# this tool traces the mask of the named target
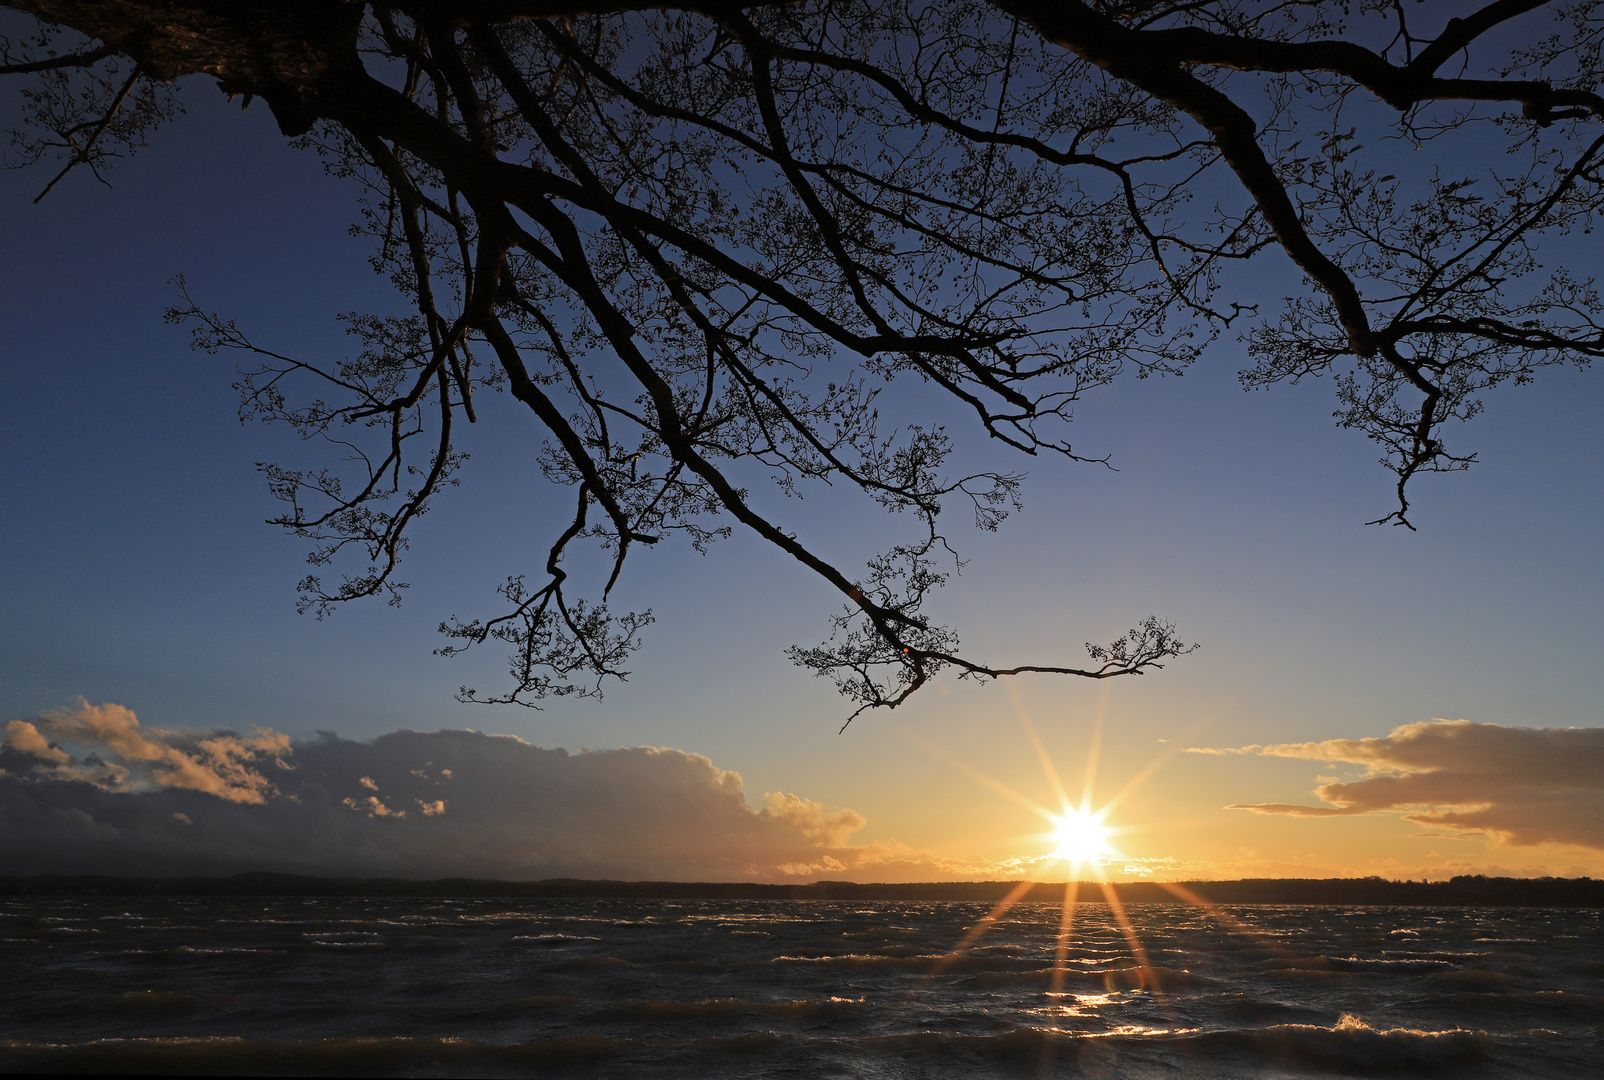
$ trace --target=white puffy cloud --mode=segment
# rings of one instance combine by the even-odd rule
[[[741,777],[701,755],[652,746],[576,753],[538,748],[518,738],[467,731],[394,732],[363,743],[330,737],[295,744],[279,733],[183,732],[145,728],[122,706],[80,703],[75,710],[9,723],[0,752],[0,863],[9,873],[216,874],[254,870],[358,876],[546,878],[561,877],[679,880],[805,880],[816,877],[899,880],[986,876],[997,869],[984,863],[946,861],[893,842],[851,847],[849,837],[866,823],[851,809],[830,810],[796,794],[768,793],[760,810],[747,805]]]
[[[1195,748],[1192,753],[1251,754],[1363,765],[1368,775],[1350,782],[1328,779],[1314,791],[1326,806],[1277,803],[1235,804],[1229,808],[1313,818],[1389,812],[1402,813],[1409,820],[1442,829],[1490,836],[1505,844],[1526,845],[1557,842],[1604,850],[1604,728],[1528,729],[1459,720],[1436,720],[1400,726],[1385,737],[1226,748]]]

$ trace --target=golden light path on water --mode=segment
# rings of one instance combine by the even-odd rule
[[[1099,698],[1079,800],[1072,800],[1050,756],[1016,691],[1010,686],[1008,690],[1020,721],[1059,807],[1055,812],[966,762],[904,731],[916,743],[1004,797],[1040,816],[1049,828],[1035,837],[1051,849],[1049,855],[1036,861],[1030,872],[941,958],[921,982],[921,986],[955,963],[1034,889],[1056,871],[1064,872],[1065,884],[1047,998],[1058,1015],[1072,1015],[1073,1007],[1060,1004],[1069,996],[1064,988],[1083,873],[1091,871],[1099,894],[1083,902],[1105,902],[1136,965],[1117,987],[1111,972],[1107,989],[1141,990],[1162,997],[1162,985],[1107,871],[1108,864],[1128,862],[1128,856],[1113,843],[1118,836],[1137,830],[1108,823],[1112,814],[1164,766],[1182,743],[1174,743],[1103,803],[1093,804],[1108,702],[1107,687]],[[1257,938],[1247,925],[1178,883],[1153,882],[1179,900],[1201,908],[1225,926]],[[1050,1076],[1055,1042],[1049,1037],[1042,1044],[1041,1076]],[[1054,1025],[1052,1034],[1065,1030]],[[1095,1076],[1101,1070],[1087,1068]]]

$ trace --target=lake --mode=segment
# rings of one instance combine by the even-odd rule
[[[457,1076],[964,1078],[1041,1076],[1251,1078],[1393,1074],[1465,1077],[1597,1077],[1604,1052],[1604,912],[1576,909],[1131,905],[1123,921],[1103,903],[1077,905],[1066,934],[1060,905],[1019,904],[955,954],[992,909],[980,903],[522,899],[78,897],[0,900],[0,969],[6,971],[0,1069],[14,1071]]]

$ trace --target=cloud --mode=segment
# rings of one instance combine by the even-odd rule
[[[820,846],[833,847],[844,845],[848,836],[866,826],[866,820],[854,810],[846,809],[828,814],[820,804],[791,794],[771,793],[765,796],[766,812],[777,819],[789,823],[799,832]]]
[[[0,862],[10,873],[215,874],[255,870],[357,876],[548,878],[557,877],[689,880],[803,880],[814,877],[902,880],[990,876],[997,867],[980,861],[945,860],[894,842],[851,846],[848,838],[866,825],[862,815],[787,793],[769,793],[758,810],[747,804],[740,775],[698,754],[648,747],[573,753],[534,746],[518,738],[467,731],[394,732],[363,743],[326,736],[295,744],[280,733],[185,732],[145,728],[126,707],[80,702],[73,710],[9,723],[0,750]]]
[[[33,721],[13,720],[6,725],[5,746],[15,754],[35,760],[31,772],[65,780],[82,780],[112,791],[135,792],[161,787],[205,792],[233,802],[259,804],[275,792],[274,784],[256,768],[266,761],[281,761],[291,745],[287,736],[265,731],[245,738],[229,732],[190,733],[142,728],[134,712],[116,704],[92,705],[80,698],[74,709],[49,712]]]
[[[1214,754],[1251,754],[1363,765],[1368,775],[1350,782],[1327,781],[1314,790],[1325,806],[1278,803],[1234,804],[1231,809],[1306,817],[1348,816],[1384,812],[1403,813],[1408,820],[1442,829],[1490,836],[1507,845],[1533,845],[1552,842],[1604,849],[1604,728],[1528,729],[1459,720],[1436,720],[1400,726],[1384,738],[1345,739],[1235,748],[1198,748],[1191,752]]]
[[[56,766],[69,764],[72,760],[69,754],[49,744],[46,738],[36,726],[26,721],[15,720],[8,723],[6,728],[8,744],[18,752],[35,758],[44,763]]]

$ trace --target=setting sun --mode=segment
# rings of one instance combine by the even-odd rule
[[[1111,830],[1103,824],[1100,816],[1083,811],[1072,811],[1059,819],[1055,834],[1057,845],[1054,853],[1057,857],[1078,863],[1098,861],[1114,853],[1108,841]]]

